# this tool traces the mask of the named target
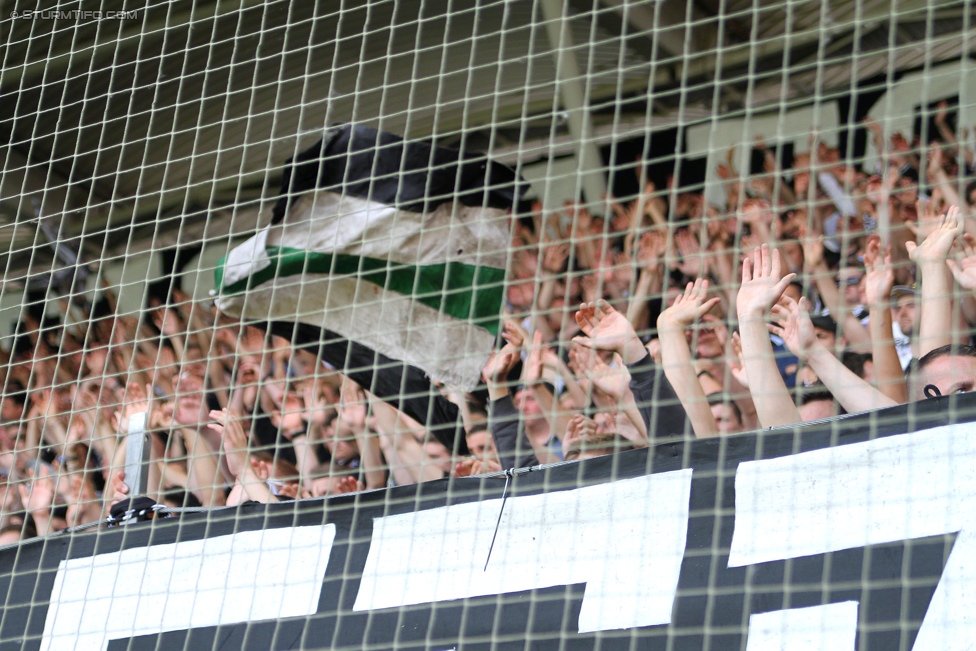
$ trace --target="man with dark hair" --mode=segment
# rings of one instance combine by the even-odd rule
[[[824,385],[818,384],[810,388],[797,393],[797,406],[802,422],[808,422],[827,418],[846,413],[836,400],[832,393]]]
[[[846,367],[859,377],[870,383],[874,382],[874,371],[873,358],[871,353],[860,353],[852,351],[845,351],[842,355],[841,360],[845,367]]]
[[[907,370],[909,363],[913,357],[912,344],[912,336],[917,331],[916,324],[916,291],[911,287],[899,285],[892,288],[891,295],[891,313],[892,317],[894,342],[903,370]]]
[[[707,395],[706,397],[720,435],[732,434],[745,431],[741,411],[734,401],[728,395],[723,392],[719,391]]]
[[[919,400],[929,397],[937,397],[976,390],[976,347],[957,344],[949,344],[934,349],[922,357],[909,375],[909,395],[911,400]]]
[[[812,314],[811,318],[815,331],[817,339],[824,347],[833,352],[837,346],[837,322],[829,314]]]

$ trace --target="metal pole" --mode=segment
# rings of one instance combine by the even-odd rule
[[[146,431],[147,417],[146,411],[130,415],[126,445],[125,482],[129,490],[129,496],[130,500],[138,496],[145,496],[148,491],[148,480],[151,446],[149,442],[149,436]]]

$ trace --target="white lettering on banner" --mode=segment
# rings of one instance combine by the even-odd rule
[[[364,611],[585,583],[578,625],[579,633],[669,624],[686,546],[693,469],[684,469],[567,490],[510,498],[473,502],[377,518],[353,610]],[[735,522],[728,567],[740,567],[952,533],[958,535],[915,641],[913,651],[961,651],[972,648],[976,630],[976,423],[968,423],[740,464],[735,475]],[[55,579],[40,647],[42,651],[104,651],[111,640],[210,626],[306,616],[316,613],[336,532],[335,524],[250,531],[193,541],[149,546],[62,561]],[[858,627],[858,603],[852,602],[751,614],[746,651],[847,651],[853,649]],[[490,558],[488,553],[502,512]]]
[[[266,529],[198,540],[136,548],[60,562],[44,627],[41,651],[103,651],[110,640],[191,628],[315,614],[337,528],[331,525]]]
[[[510,498],[506,502],[487,569],[485,564],[501,507],[501,498],[374,519],[372,540],[354,610],[359,611],[451,600],[586,582],[578,625],[580,633],[669,623],[686,542],[692,470],[688,469],[595,485],[572,490]]]
[[[729,564],[730,568],[955,532],[959,532],[914,644],[913,651],[959,651],[972,648],[976,635],[976,429],[976,423],[965,423],[779,458],[741,463],[736,474],[736,518]]]
[[[759,613],[750,616],[746,651],[854,651],[857,633],[858,601],[849,601],[840,603]]]

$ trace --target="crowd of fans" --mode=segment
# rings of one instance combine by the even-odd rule
[[[25,314],[15,347],[6,354],[0,419],[0,544],[102,520],[112,503],[124,498],[125,436],[131,415],[146,411],[152,446],[148,497],[168,506],[220,506],[324,496],[608,454],[674,436],[708,437],[808,421],[972,389],[976,379],[976,351],[968,346],[976,318],[976,183],[971,183],[973,153],[958,145],[939,110],[940,140],[923,147],[868,123],[882,162],[873,175],[846,165],[839,151],[817,141],[783,170],[774,151],[758,141],[764,172],[739,174],[730,161],[718,169],[728,195],[722,205],[707,204],[702,192],[646,184],[641,194],[598,217],[580,204],[515,216],[503,340],[483,371],[486,393],[441,388],[462,414],[464,445],[450,449],[424,426],[290,342],[219,314],[214,307],[172,289],[152,302],[144,320],[116,314],[109,291],[102,305],[74,325],[50,325]]]

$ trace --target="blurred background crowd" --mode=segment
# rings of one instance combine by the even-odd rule
[[[654,187],[635,166],[644,191],[628,200],[607,199],[605,216],[581,204],[546,212],[538,203],[513,215],[504,334],[484,371],[484,386],[471,393],[440,387],[462,416],[452,437],[440,436],[288,340],[233,320],[171,286],[151,297],[143,318],[118,316],[109,290],[75,326],[46,322],[25,312],[12,350],[2,352],[3,386],[0,420],[0,545],[100,520],[124,495],[125,436],[131,415],[146,411],[152,444],[149,497],[167,506],[220,506],[317,497],[610,454],[677,436],[717,436],[874,409],[973,388],[976,357],[968,346],[976,319],[976,178],[973,152],[958,144],[940,108],[938,141],[915,143],[868,123],[882,162],[875,170],[861,171],[844,163],[841,153],[812,138],[809,152],[795,155],[789,167],[761,140],[752,145],[763,171],[736,170],[734,149],[718,170],[727,194],[723,205],[706,203],[702,188]]]

